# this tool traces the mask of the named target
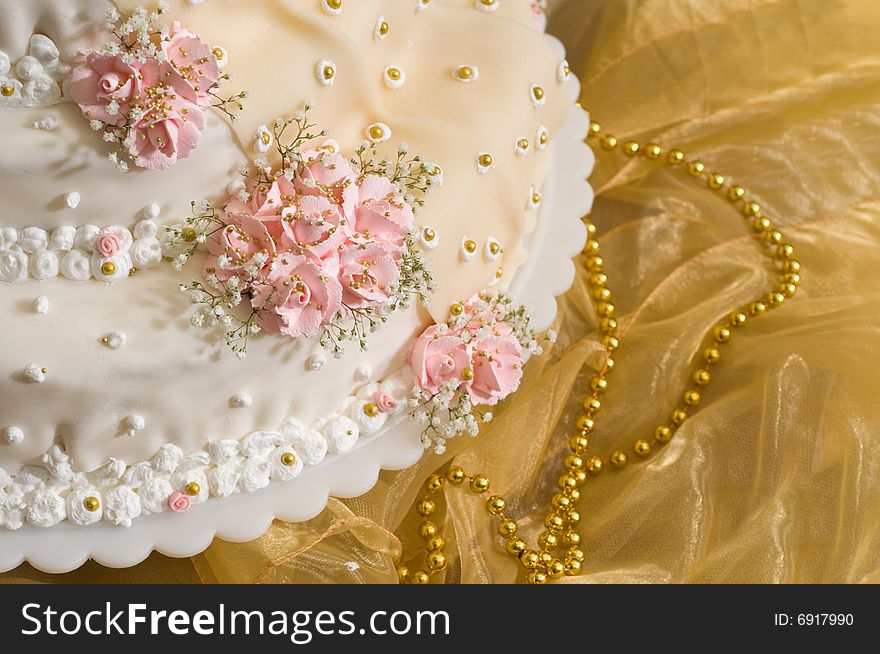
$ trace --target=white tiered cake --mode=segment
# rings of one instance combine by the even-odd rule
[[[550,147],[573,105],[570,71],[543,29],[541,13],[527,0],[321,0],[173,2],[158,15],[140,14],[134,3],[87,0],[0,0],[0,196],[0,318],[0,526],[11,529],[105,522],[122,527],[147,514],[185,511],[215,495],[222,498],[288,481],[329,454],[345,454],[363,437],[415,416],[427,445],[442,448],[446,437],[475,429],[484,410],[516,389],[527,352],[538,349],[523,313],[500,294],[530,257],[529,246],[550,165]],[[232,276],[242,305],[206,316],[221,329],[199,329],[207,305],[192,287],[228,290]],[[285,145],[279,130],[310,122],[329,134]],[[241,359],[226,347],[243,342],[223,334],[241,323],[247,332],[247,356]],[[428,302],[398,305],[393,296],[409,282]],[[371,321],[380,323],[364,352],[358,342]],[[334,356],[342,331],[355,338]],[[246,90],[242,112],[230,110]],[[106,29],[108,9],[116,36]],[[177,259],[192,243],[194,255]]]

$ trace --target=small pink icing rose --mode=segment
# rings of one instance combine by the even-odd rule
[[[166,88],[162,93],[166,95],[155,100],[159,107],[150,111],[133,127],[127,140],[129,153],[139,166],[151,170],[165,170],[174,165],[178,160],[188,157],[197,146],[205,125],[205,115],[200,107],[175,96],[171,90]]]
[[[337,277],[338,262],[333,258],[318,263],[293,255],[279,255],[271,265],[266,281],[256,287],[252,300],[253,307],[262,310],[259,317],[263,329],[295,337],[310,337],[318,335],[330,323],[341,307],[342,289]]]
[[[296,189],[302,195],[323,196],[340,207],[343,215],[347,221],[345,231],[348,236],[353,235],[355,208],[358,202],[357,173],[351,163],[342,155],[324,150],[303,153],[303,160],[297,172]]]
[[[72,70],[70,80],[70,90],[72,99],[89,119],[97,120],[110,125],[119,125],[124,123],[132,104],[140,100],[145,86],[155,83],[158,78],[158,68],[125,63],[120,55],[93,53],[88,56],[85,62]],[[115,101],[115,107],[109,107]]]
[[[170,76],[172,80],[171,84],[184,99],[202,107],[211,106],[211,96],[207,93],[220,79],[221,73],[217,60],[211,47],[204,43],[199,36],[193,34],[183,28],[179,22],[174,22],[171,27],[171,34],[169,40],[162,40],[162,49],[173,72]]]
[[[547,26],[547,17],[537,0],[530,0],[530,6],[532,13],[533,21],[535,28],[539,31],[545,31]]]
[[[398,402],[390,393],[379,391],[374,394],[374,401],[379,409],[383,413],[393,413],[398,407]]]
[[[256,218],[265,224],[269,233],[276,242],[280,242],[283,233],[282,222],[282,213],[288,208],[292,206],[296,191],[292,182],[282,175],[278,175],[271,184],[263,182],[251,184],[246,190],[247,199],[234,195],[228,200],[225,210],[231,216],[247,216]]]
[[[180,491],[176,491],[170,495],[168,499],[168,506],[173,512],[180,513],[185,512],[190,509],[191,503],[191,498],[185,493]]]
[[[365,245],[351,245],[343,252],[340,259],[339,279],[342,286],[344,303],[351,308],[359,309],[386,304],[391,297],[392,287],[400,282],[400,270],[398,264],[399,252],[376,243]]]
[[[289,249],[298,254],[309,255],[321,260],[334,252],[346,239],[345,233],[347,221],[340,207],[325,197],[305,195],[296,197],[293,206],[282,210],[281,223],[283,234],[281,245],[282,249]]]
[[[96,240],[96,247],[98,251],[103,257],[108,258],[113,257],[122,250],[122,242],[119,236],[114,233],[105,233],[98,236]]]
[[[468,389],[475,402],[488,406],[493,406],[515,391],[518,387],[522,378],[523,359],[521,346],[511,334],[503,337],[490,336],[480,339],[473,344],[473,367],[474,377],[468,384]]]
[[[359,187],[359,195],[356,214],[356,230],[361,237],[382,242],[402,244],[404,237],[412,231],[413,223],[413,209],[404,199],[399,190],[388,178],[374,175],[367,175]]]
[[[262,274],[268,267],[276,250],[275,244],[265,224],[255,218],[248,216],[233,216],[226,227],[212,236],[208,242],[208,250],[212,256],[206,259],[205,268],[210,270],[221,280],[225,280],[234,275],[248,279]],[[220,257],[225,257],[224,263],[220,262]]]
[[[410,364],[419,387],[434,394],[451,381],[461,378],[463,371],[471,365],[471,358],[467,346],[461,338],[447,329],[445,325],[433,325],[426,330],[415,343],[410,358]]]

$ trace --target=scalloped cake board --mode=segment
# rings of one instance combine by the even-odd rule
[[[376,435],[362,438],[356,448],[342,456],[330,456],[319,466],[307,469],[292,482],[277,482],[257,492],[220,499],[213,498],[183,514],[165,513],[138,518],[128,530],[103,523],[83,528],[66,522],[46,530],[27,526],[16,532],[0,532],[0,571],[12,570],[25,561],[46,573],[63,573],[77,569],[90,558],[107,567],[122,568],[137,565],[155,550],[171,557],[191,557],[206,550],[215,537],[234,542],[247,542],[263,535],[275,519],[293,522],[309,520],[324,510],[329,496],[354,498],[373,489],[381,470],[400,470],[415,464],[425,451],[419,440],[419,426],[405,418]],[[528,238],[532,256],[518,272],[510,290],[514,298],[533,309],[536,330],[543,331],[551,326],[557,311],[556,299],[570,288],[576,275],[573,259],[582,249],[587,235],[581,219],[592,208],[593,192],[587,181],[594,164],[593,152],[584,144],[590,119],[584,110],[574,106],[553,143],[551,173],[543,189],[544,200],[540,209],[537,230]],[[573,102],[577,97],[578,85],[573,83]]]

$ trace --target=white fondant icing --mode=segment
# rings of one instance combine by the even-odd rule
[[[50,306],[50,300],[45,296],[40,296],[35,298],[33,302],[33,308],[35,313],[40,314],[47,314]]]
[[[9,445],[16,445],[21,443],[24,439],[24,434],[23,430],[15,426],[4,429],[3,434],[4,442]]]

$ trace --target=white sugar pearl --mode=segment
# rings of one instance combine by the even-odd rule
[[[231,397],[229,404],[233,408],[239,409],[248,408],[253,406],[254,400],[250,395],[243,393],[238,393]]]
[[[372,366],[368,363],[361,363],[357,368],[354,373],[354,377],[357,382],[365,382],[369,381],[372,376],[373,372]]]
[[[22,429],[16,426],[12,426],[5,429],[3,433],[3,440],[9,445],[15,445],[21,443],[24,438],[24,433]]]
[[[118,350],[125,346],[127,339],[127,335],[124,333],[114,331],[104,337],[103,342],[109,349]]]
[[[74,191],[69,193],[65,197],[65,205],[70,209],[76,209],[79,205],[81,201],[81,197],[80,193]]]
[[[32,383],[43,384],[46,379],[46,369],[38,363],[31,363],[25,368],[24,375],[27,380]]]
[[[143,217],[147,220],[155,220],[159,217],[161,213],[161,209],[158,204],[152,203],[144,208],[143,213]]]
[[[133,436],[136,432],[144,430],[146,426],[146,421],[141,415],[130,415],[126,420],[126,424],[129,435]]]
[[[38,296],[33,302],[33,308],[36,314],[45,314],[48,312],[50,304],[49,299],[45,296]]]
[[[312,355],[307,359],[306,364],[307,370],[315,372],[323,370],[326,365],[328,360],[326,355],[322,353],[317,353]]]

